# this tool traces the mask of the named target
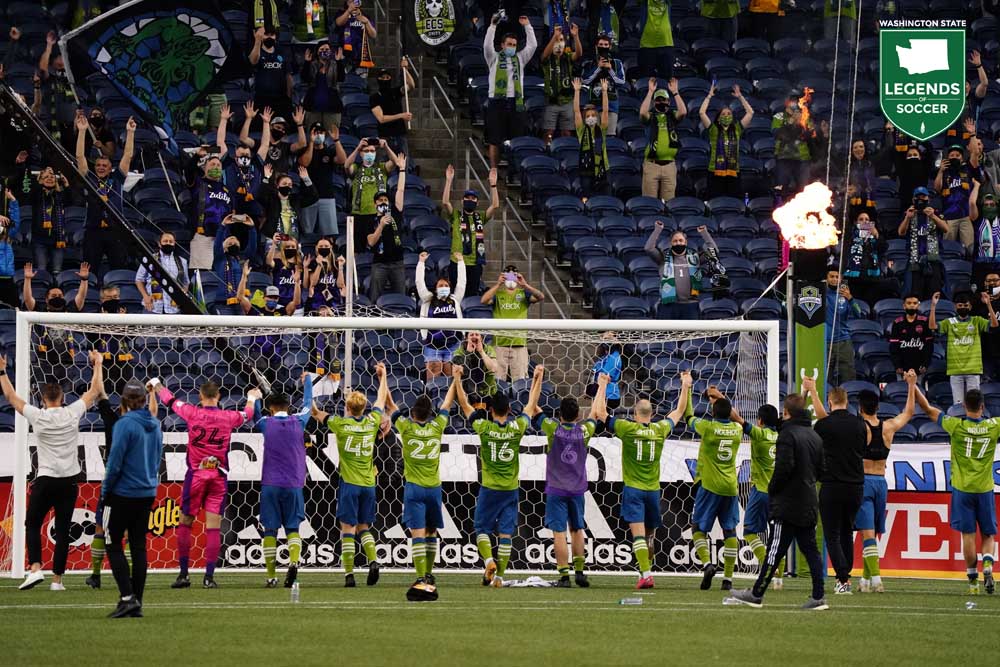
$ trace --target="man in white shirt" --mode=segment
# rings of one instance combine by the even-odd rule
[[[40,389],[43,407],[38,408],[26,403],[15,391],[7,375],[7,358],[0,354],[0,387],[6,400],[29,422],[35,434],[38,467],[36,476],[31,485],[26,516],[26,538],[30,567],[30,571],[18,589],[27,590],[44,581],[41,560],[42,547],[41,532],[44,519],[50,508],[55,510],[55,546],[52,565],[53,579],[50,590],[66,590],[61,579],[65,571],[69,545],[71,521],[78,493],[77,481],[81,471],[78,455],[79,421],[103,392],[102,355],[92,350],[88,356],[93,366],[93,375],[90,387],[76,402],[63,407],[63,390],[58,383],[44,383]]]
[[[525,70],[537,47],[536,37],[527,16],[520,16],[519,23],[524,27],[526,38],[525,47],[517,52],[517,37],[512,33],[505,34],[501,40],[501,51],[494,50],[495,36],[499,15],[494,15],[485,35],[484,46],[484,57],[489,67],[489,98],[486,114],[486,134],[491,168],[497,168],[500,147],[507,140],[524,134],[524,121],[526,116],[524,86]]]

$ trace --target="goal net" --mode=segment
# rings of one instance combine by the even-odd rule
[[[197,404],[199,387],[210,379],[221,385],[222,409],[240,409],[251,386],[290,394],[294,411],[302,407],[301,373],[310,372],[315,403],[332,414],[343,414],[345,393],[354,388],[376,399],[375,363],[385,363],[393,398],[404,409],[425,392],[439,405],[451,379],[427,375],[438,366],[422,342],[422,330],[441,326],[442,320],[403,318],[165,316],[19,313],[13,375],[19,395],[38,406],[38,388],[45,382],[59,382],[68,404],[86,391],[92,372],[85,353],[95,349],[104,356],[106,394],[114,408],[126,380],[159,377],[176,396]],[[466,367],[466,388],[473,402],[485,402],[492,392],[506,392],[518,412],[527,399],[531,378],[491,380],[482,354],[516,358],[523,342],[533,364],[546,365],[541,407],[552,416],[561,396],[576,396],[586,417],[598,368],[612,369],[611,414],[630,417],[636,399],[650,398],[659,419],[676,406],[682,369],[692,370],[694,414],[708,415],[705,387],[716,384],[749,420],[763,404],[779,401],[779,323],[751,321],[626,321],[449,319],[461,346],[454,360]],[[478,439],[456,406],[440,450],[445,522],[436,568],[458,570],[479,569],[473,522],[480,476]],[[586,561],[590,572],[635,572],[627,526],[620,518],[622,467],[620,441],[600,427],[589,448],[586,503]],[[655,572],[686,573],[701,570],[690,539],[698,442],[696,434],[679,424],[663,449],[661,464],[661,527],[652,539]],[[248,424],[233,434],[228,475],[229,494],[223,519],[220,568],[253,569],[264,567],[259,514],[262,436]],[[303,568],[341,567],[337,520],[338,456],[333,434],[311,420],[305,491],[306,519],[301,527]],[[25,420],[4,407],[15,432],[0,433],[0,508],[5,508],[0,535],[0,569],[19,577],[25,568],[24,524],[27,490],[36,472],[35,440]],[[545,441],[532,429],[521,443],[519,522],[509,569],[538,572],[554,568],[551,532],[544,528]],[[150,569],[177,568],[175,530],[179,520],[187,438],[186,423],[160,404],[165,449],[159,490],[149,525]],[[374,445],[377,474],[377,517],[373,526],[379,561],[386,568],[410,568],[409,538],[402,524],[403,469],[398,436],[389,428]],[[94,519],[107,452],[105,428],[97,409],[90,410],[80,423],[79,454],[83,472],[71,533],[68,571],[89,570]],[[737,451],[741,507],[750,492],[748,442]],[[203,516],[193,528],[192,568],[203,568]],[[43,561],[50,567],[53,544],[53,518],[50,513],[43,526]],[[742,542],[736,572],[751,573],[758,567],[751,550]],[[721,561],[722,534],[717,525],[711,536],[712,557]],[[485,352],[469,350],[475,332],[483,337]],[[288,562],[284,547],[278,549],[279,565]]]

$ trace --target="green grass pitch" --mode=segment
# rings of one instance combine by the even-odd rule
[[[0,624],[7,640],[0,663],[10,665],[275,665],[534,665],[608,665],[727,664],[808,665],[987,664],[994,661],[998,643],[995,628],[1000,619],[1000,596],[967,597],[965,581],[936,581],[888,578],[888,593],[829,597],[829,612],[803,612],[797,608],[807,598],[808,581],[786,578],[785,589],[768,593],[763,610],[723,606],[718,578],[710,592],[699,591],[697,578],[660,576],[654,590],[636,594],[633,578],[593,576],[591,589],[483,589],[476,575],[437,573],[440,599],[432,603],[409,603],[404,599],[411,575],[385,574],[377,587],[366,588],[362,569],[357,589],[342,589],[342,574],[303,572],[300,604],[291,604],[288,589],[264,590],[262,574],[218,573],[219,590],[200,589],[200,575],[192,572],[192,589],[170,590],[173,575],[158,574],[149,578],[144,619],[105,619],[117,599],[112,577],[106,571],[100,592],[86,588],[82,574],[66,577],[67,592],[49,592],[49,579],[35,590],[20,592],[14,579],[0,581]],[[643,597],[642,606],[621,606],[620,598]],[[750,581],[737,579],[737,589]],[[977,608],[965,608],[974,599]]]

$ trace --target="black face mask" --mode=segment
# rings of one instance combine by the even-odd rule
[[[956,314],[960,317],[966,317],[970,315],[971,311],[971,307],[956,307]]]
[[[463,200],[463,210],[470,213],[476,210],[478,202],[469,200]]]
[[[297,250],[293,248],[285,248],[284,251],[284,257],[287,259],[294,260],[297,255]]]
[[[276,39],[268,37],[262,41],[262,45],[266,48],[274,48],[276,43]]]
[[[116,299],[109,299],[102,303],[101,305],[103,312],[108,313],[118,313],[120,306],[120,300]]]
[[[166,255],[171,255],[174,253],[175,247],[173,244],[165,244],[160,246],[161,252]]]
[[[929,199],[915,198],[913,200],[913,205],[918,209],[916,210],[921,211],[929,205]]]
[[[383,80],[379,79],[378,82],[378,86],[381,91],[387,91],[391,89],[392,83],[391,79]]]
[[[672,252],[677,255],[681,255],[686,253],[687,247],[685,244],[675,244],[671,246]]]
[[[47,300],[47,307],[50,312],[60,312],[65,310],[66,306],[66,300],[62,297],[52,297]]]
[[[904,309],[904,313],[909,316],[913,316],[917,314],[919,309],[915,308],[906,308],[908,309]]]
[[[284,129],[271,127],[271,135],[273,139],[278,140],[284,137],[285,133]]]
[[[665,113],[668,110],[669,106],[667,103],[658,103],[654,105],[656,111],[661,113]]]
[[[232,245],[227,248],[226,253],[230,256],[236,257],[240,255],[241,249],[240,245]]]
[[[104,122],[104,116],[91,116],[89,120],[90,124],[95,127],[99,127],[103,126]]]
[[[322,247],[317,249],[316,252],[317,256],[325,258],[331,255],[331,248]]]
[[[292,188],[291,186],[281,186],[277,188],[277,190],[281,196],[287,197],[291,194]]]

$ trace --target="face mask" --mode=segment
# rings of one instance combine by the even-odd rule
[[[554,52],[558,54],[560,54],[564,51],[565,47],[565,43],[563,42],[558,42],[554,44]]]
[[[463,200],[463,210],[470,213],[476,210],[478,202],[470,200]]]
[[[314,143],[318,145],[323,145],[326,139],[326,135],[322,133],[316,134],[313,138]]]
[[[516,53],[516,47],[512,47],[508,46],[504,48],[504,54],[508,57],[513,57]]]
[[[375,161],[375,152],[366,152],[362,154],[363,165],[371,167]]]
[[[664,113],[668,110],[668,104],[664,102],[659,102],[654,105],[657,112]]]
[[[292,190],[291,186],[281,186],[277,188],[277,190],[281,196],[285,197],[289,196]]]
[[[909,316],[913,316],[917,314],[919,309],[915,308],[906,308],[905,310],[904,308],[904,313]]]
[[[278,140],[284,137],[285,133],[284,128],[277,128],[271,127],[271,134],[273,139]]]
[[[249,167],[252,159],[248,156],[238,156],[236,159],[236,163],[239,167],[244,168]]]
[[[227,248],[226,253],[231,256],[239,256],[241,249],[239,245],[232,245]]]
[[[685,253],[687,249],[686,244],[673,244],[671,247],[672,252],[677,255],[681,255]]]
[[[120,308],[120,300],[116,299],[109,299],[102,303],[101,305],[103,312],[108,313],[117,313]]]
[[[956,307],[956,312],[959,317],[966,317],[971,313],[971,308],[967,307]]]
[[[588,116],[585,120],[586,125],[591,128],[596,126],[598,120],[596,116]]]
[[[332,52],[327,50],[324,50],[319,52],[319,58],[322,60],[329,60],[332,56]]]
[[[297,249],[293,248],[285,248],[283,253],[285,258],[290,260],[294,260],[297,256]]]
[[[268,310],[275,310],[278,306],[278,300],[269,299],[265,301],[265,305]]]
[[[160,246],[161,252],[165,255],[172,255],[176,247],[172,244],[164,244]]]
[[[982,210],[984,217],[991,219],[995,218],[997,216],[998,208],[997,206],[989,206],[983,205]]]
[[[104,116],[91,116],[89,120],[90,124],[96,127],[101,127],[104,123]]]
[[[52,297],[47,300],[47,306],[49,311],[55,312],[64,310],[66,306],[66,300],[62,297]]]
[[[921,211],[929,205],[929,199],[914,199],[913,202],[914,206],[916,207],[918,211]]]
[[[376,205],[377,214],[380,216],[387,216],[390,212],[390,206],[384,203]]]
[[[597,46],[597,52],[598,56],[602,58],[609,58],[611,51],[610,47],[605,47]]]
[[[921,159],[919,155],[917,156],[907,156],[907,158],[906,159],[910,161],[916,161]]]
[[[724,127],[728,127],[732,124],[733,118],[730,116],[722,116],[719,120],[720,124]]]
[[[504,284],[507,289],[512,290],[516,288],[517,284],[517,282],[513,280],[506,280]]]
[[[446,299],[450,294],[450,287],[445,286],[436,288],[436,294],[438,299]]]
[[[266,48],[270,48],[268,49],[274,48],[276,41],[274,38],[266,38],[262,41],[262,45]]]
[[[318,256],[325,258],[331,255],[331,248],[325,247],[321,247],[316,250]]]
[[[206,172],[207,177],[213,180],[219,180],[222,176],[222,169],[218,167],[209,168]]]
[[[378,80],[378,86],[381,91],[386,91],[391,89],[392,82],[390,78],[385,80]]]

